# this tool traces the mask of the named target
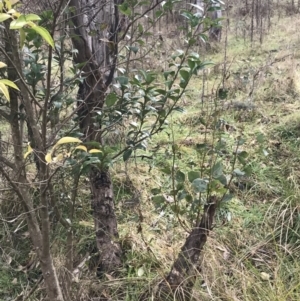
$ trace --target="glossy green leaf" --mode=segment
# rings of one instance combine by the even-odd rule
[[[40,26],[32,26],[31,28],[39,34],[50,46],[54,48],[55,47],[54,42],[49,32],[44,28]]]
[[[192,171],[188,172],[188,179],[190,182],[191,184],[195,179],[200,178],[200,172],[196,171]]]
[[[171,76],[173,77],[175,75],[175,71],[165,71],[163,74],[166,81],[170,75]]]
[[[235,176],[239,177],[240,176],[244,176],[245,174],[245,172],[244,172],[239,169],[235,169],[233,172]]]
[[[196,62],[194,60],[188,59],[188,64],[191,70],[193,70],[195,68]]]
[[[238,153],[237,157],[240,163],[244,165],[247,163],[245,159],[248,157],[248,153],[245,151],[241,151],[243,152]]]
[[[204,192],[207,190],[207,183],[208,185],[207,181],[206,181],[202,179],[198,178],[196,179],[192,182],[192,186],[195,192],[203,193]]]
[[[116,80],[121,84],[119,85],[123,86],[128,84],[128,77],[124,76],[118,76],[120,77],[116,77]]]
[[[264,134],[260,133],[258,133],[256,137],[257,142],[261,144],[265,141],[265,137]]]
[[[238,143],[238,145],[243,145],[245,143],[245,139],[241,138],[239,138]]]
[[[113,92],[111,93],[109,93],[106,98],[105,101],[105,102],[108,107],[112,107],[117,101],[118,100],[117,95]]]
[[[181,76],[185,83],[187,83],[190,77],[190,73],[187,71],[183,69],[181,69],[179,73],[180,73]]]
[[[184,182],[185,180],[185,174],[179,170],[176,172],[176,181],[180,182]]]
[[[156,195],[152,197],[152,201],[157,205],[160,205],[165,203],[166,201],[165,197],[162,195]]]
[[[178,192],[177,197],[178,201],[180,201],[186,198],[187,194],[188,193],[184,190],[182,190]]]
[[[219,161],[215,163],[211,170],[212,176],[213,178],[217,178],[221,176],[223,173],[223,168],[222,163],[223,162]]]
[[[167,167],[163,167],[161,170],[160,168],[161,172],[162,172],[168,175],[171,175],[172,172],[170,167],[169,166],[165,166]]]
[[[128,7],[128,3],[127,2],[123,2],[122,4],[117,7],[119,7],[119,11],[123,14],[127,16],[130,16],[132,13],[131,9]]]
[[[208,149],[208,148],[207,144],[203,143],[199,143],[197,144],[196,144],[195,148],[198,153],[202,153]]]
[[[128,150],[124,151],[123,156],[123,161],[125,162],[129,159],[131,155],[133,150],[131,149],[126,149]]]
[[[129,49],[133,52],[135,53],[133,54],[137,54],[137,53],[139,49],[138,47],[134,46],[130,46]]]
[[[188,203],[192,203],[193,201],[193,199],[192,195],[188,194],[187,194],[185,198]]]
[[[219,99],[224,100],[228,97],[228,90],[226,89],[220,88],[218,91],[218,95]]]
[[[160,193],[161,193],[161,188],[153,188],[152,190],[151,188],[151,193],[154,195],[156,195]]]
[[[216,180],[218,180],[222,185],[226,186],[227,184],[227,179],[225,175],[222,175],[216,178]]]
[[[164,15],[164,12],[160,10],[159,10],[155,12],[155,17],[158,18],[159,18]]]
[[[223,198],[222,199],[223,202],[228,202],[232,200],[234,196],[235,195],[228,193],[230,194],[225,194]]]

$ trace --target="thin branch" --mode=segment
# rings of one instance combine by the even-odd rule
[[[0,164],[0,172],[5,178],[12,187],[20,199],[21,200],[23,200],[23,196],[16,184],[15,184],[9,176],[8,174]]]
[[[145,16],[148,12],[152,11],[152,10],[163,2],[163,0],[159,1],[157,1],[154,5],[149,7],[145,12],[135,19],[129,23],[125,30],[123,34],[120,38],[119,40],[123,40],[127,34],[127,33],[131,26],[135,23],[140,19]]]
[[[14,170],[16,169],[16,168],[15,164],[11,162],[7,159],[1,155],[0,156],[0,162],[4,163],[4,164]]]
[[[18,215],[17,217],[11,220],[7,220],[2,218],[0,218],[1,221],[7,223],[13,223],[19,219],[23,216],[28,214],[29,213],[36,211],[37,211],[43,207],[38,207],[29,211],[27,211]]]

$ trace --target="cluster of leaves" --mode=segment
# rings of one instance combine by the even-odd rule
[[[172,112],[177,111],[182,112],[182,108],[178,104],[182,96],[186,91],[187,86],[192,76],[205,67],[207,63],[202,61],[197,53],[188,54],[178,50],[171,58],[169,65],[169,70],[163,73],[164,84],[160,84],[161,79],[159,75],[152,72],[140,70],[133,78],[123,75],[116,78],[117,83],[114,87],[118,90],[112,92],[107,95],[105,113],[101,112],[98,117],[101,124],[105,124],[107,131],[115,124],[127,124],[129,129],[126,134],[126,146],[122,151],[124,161],[129,159],[133,151],[140,149],[145,151],[147,148],[147,140],[160,131],[168,124],[168,118]],[[179,78],[179,87],[177,84]]]
[[[186,34],[188,48],[184,51],[178,49],[175,54],[170,57],[169,69],[161,75],[150,71],[139,70],[134,76],[124,73],[116,79],[116,83],[111,92],[106,95],[105,106],[101,111],[97,112],[95,119],[101,126],[102,135],[119,125],[128,129],[126,133],[126,144],[120,148],[103,146],[96,142],[83,142],[75,136],[80,133],[78,126],[67,136],[60,139],[45,157],[47,163],[58,163],[65,162],[65,166],[80,167],[81,172],[89,172],[90,168],[96,165],[101,168],[107,168],[122,154],[124,162],[128,160],[134,152],[138,150],[147,151],[147,142],[151,137],[164,129],[168,124],[168,117],[175,111],[183,112],[178,103],[186,91],[191,78],[210,63],[202,61],[197,53],[189,51],[191,46],[195,44],[197,37],[197,28],[203,23],[204,17],[184,10],[182,14],[188,21],[190,26]],[[226,145],[221,138],[216,145],[212,146],[206,143],[197,145],[196,150],[198,154],[204,158],[210,157],[209,163],[202,164],[199,169],[194,169],[187,172],[177,169],[172,166],[162,169],[164,173],[171,176],[173,185],[169,194],[174,199],[174,203],[171,207],[176,214],[198,214],[208,196],[212,194],[217,194],[225,198],[230,179],[224,170],[220,154],[224,151]],[[34,94],[39,83],[44,81],[46,62],[40,58],[42,43],[42,38],[54,48],[54,42],[46,29],[33,23],[42,19],[35,14],[23,15],[13,10],[11,1],[7,1],[1,7],[0,21],[11,20],[10,29],[19,30],[21,46],[26,45],[26,53],[24,74],[27,84],[31,86]],[[77,77],[81,66],[74,66],[71,70],[75,74],[71,84],[68,78],[63,84],[68,88],[84,78]],[[1,80],[0,89],[9,100],[9,95],[6,85],[16,88],[15,84],[5,80]],[[154,202],[162,204],[167,201],[160,189],[154,191]],[[57,63],[61,62],[62,57],[66,58],[72,54],[56,47],[57,56]],[[59,146],[72,143],[81,144],[65,152],[57,152]],[[126,1],[119,7],[121,12],[127,16],[131,16],[132,12]],[[63,109],[62,102],[62,94],[51,102],[58,111]],[[243,164],[242,159],[247,157],[245,151],[235,155]],[[233,170],[228,174],[238,176],[243,175],[243,172]],[[29,144],[25,158],[35,151]],[[163,10],[159,13],[158,17],[171,7],[163,5]],[[175,155],[177,151],[177,145],[172,145],[172,151]],[[65,101],[67,105],[73,104],[74,99]],[[139,49],[130,49],[136,53]],[[132,7],[138,4],[131,3]]]
[[[24,45],[25,39],[27,33],[31,30],[35,32],[41,36],[48,44],[54,47],[54,43],[52,38],[49,33],[46,29],[42,27],[37,25],[34,21],[38,21],[42,19],[38,15],[32,14],[27,14],[25,15],[18,12],[12,7],[20,1],[18,0],[6,0],[0,2],[0,22],[11,21],[10,24],[9,29],[18,30],[20,35],[20,43],[21,49]],[[0,90],[3,94],[5,98],[9,101],[10,99],[8,88],[9,87],[13,88],[17,90],[19,88],[11,81],[7,79],[0,79]],[[6,67],[6,63],[0,62],[0,68]]]
[[[224,135],[220,135],[215,143],[199,143],[195,145],[194,150],[193,157],[198,158],[187,164],[180,164],[180,147],[175,143],[171,145],[172,161],[165,161],[160,171],[167,177],[166,182],[171,184],[152,189],[152,199],[156,206],[160,210],[171,210],[175,215],[188,218],[191,222],[191,227],[197,222],[204,206],[211,196],[217,196],[220,205],[224,204],[232,199],[233,194],[228,192],[231,183],[234,178],[240,178],[251,173],[251,169],[247,160],[248,154],[245,150],[240,150],[245,141],[239,137],[234,138]]]
[[[78,166],[78,159],[82,164],[82,171],[87,171],[95,164],[102,168],[107,167],[122,154],[124,162],[128,160],[135,150],[147,150],[147,140],[167,126],[169,117],[173,111],[183,111],[178,103],[187,89],[188,84],[193,76],[200,70],[205,68],[208,63],[202,61],[197,53],[189,53],[189,49],[196,41],[195,31],[204,19],[200,16],[184,10],[182,15],[188,20],[191,26],[186,35],[188,48],[184,51],[178,49],[175,54],[170,57],[169,69],[163,73],[163,84],[161,84],[161,76],[152,72],[141,70],[131,77],[125,73],[116,78],[117,82],[114,86],[114,90],[106,96],[104,109],[98,112],[95,122],[101,124],[103,133],[108,132],[116,125],[126,126],[128,130],[126,134],[126,145],[121,149],[110,147],[103,147],[99,143],[95,146],[95,142],[89,142],[94,145],[82,144],[74,148],[75,152],[64,155],[60,153],[53,158],[58,146],[68,143],[81,143],[81,139],[75,138],[77,129],[71,133],[73,137],[65,137],[59,140],[45,158],[47,163],[60,162],[67,157],[67,165]],[[1,7],[0,21],[11,20],[10,29],[19,30],[21,47],[26,46],[26,52],[24,76],[28,84],[35,92],[37,86],[44,78],[46,67],[45,61],[40,58],[42,43],[41,37],[54,48],[54,42],[46,29],[34,23],[42,19],[38,16],[33,14],[25,15],[19,13],[11,6],[18,1],[6,1]],[[182,171],[170,169],[166,173],[170,172],[176,181],[176,187],[171,194],[179,201],[184,199],[190,204],[191,208],[202,205],[201,197],[196,200],[189,191],[191,187],[196,195],[215,192],[220,194],[225,193],[226,179],[223,173],[222,163],[218,159],[213,166],[209,167],[208,178],[204,177],[203,171],[189,171],[186,176]],[[18,89],[15,84],[7,80],[1,80],[0,88],[8,100],[9,95],[6,85]],[[216,152],[220,151],[217,146],[212,150],[209,145],[198,145],[198,152],[206,153],[211,151]],[[119,8],[124,15],[131,16],[131,11],[126,1]],[[62,107],[60,100],[54,100],[53,103],[59,111]],[[164,13],[166,9],[170,9],[169,4],[163,5],[160,15]],[[78,75],[79,66],[73,66],[74,75]],[[34,151],[29,145],[25,158]],[[70,55],[70,53],[58,53],[58,63],[61,55]],[[190,187],[186,189],[186,179],[188,179]],[[175,205],[174,210],[180,211]],[[56,52],[61,51],[56,46]],[[138,48],[133,51],[138,52]],[[5,67],[4,63],[0,67]]]
[[[182,12],[191,24],[186,34],[188,47],[185,51],[177,50],[175,54],[170,57],[169,69],[163,73],[163,85],[161,75],[149,71],[139,70],[133,77],[125,72],[117,78],[113,91],[107,94],[105,101],[106,106],[93,117],[95,122],[101,124],[102,137],[117,126],[122,126],[127,129],[126,136],[126,145],[120,148],[103,146],[95,142],[86,143],[75,152],[70,156],[68,151],[64,156],[61,152],[52,159],[57,150],[55,146],[51,152],[47,154],[45,159],[47,163],[60,162],[67,158],[68,165],[77,166],[79,162],[83,165],[82,171],[89,171],[92,166],[96,165],[102,168],[106,168],[112,164],[115,159],[122,155],[124,162],[128,160],[136,150],[147,150],[147,140],[165,128],[168,122],[168,118],[173,111],[182,111],[182,108],[177,104],[187,90],[188,84],[193,76],[200,70],[205,68],[208,63],[202,61],[197,53],[190,53],[189,49],[195,42],[196,27],[203,21],[202,17],[191,15],[187,12]],[[32,88],[33,94],[37,99],[43,101],[47,92],[44,84],[47,67],[47,63],[42,54],[42,38],[54,48],[54,43],[47,30],[33,22],[38,21],[44,21],[38,16],[33,14],[25,15],[16,12],[9,3],[2,7],[3,12],[0,16],[0,21],[11,20],[10,28],[20,31],[21,48],[25,45],[24,49],[26,54],[24,61],[25,65],[24,76],[27,83]],[[59,112],[74,104],[77,100],[67,95],[79,81],[85,80],[80,75],[81,66],[75,65],[69,69],[73,72],[73,77],[64,79],[63,83],[64,89],[60,89],[57,94],[55,88],[50,91],[51,107],[48,114],[51,121],[51,110],[55,110],[55,114],[59,117]],[[61,49],[58,42],[55,47],[54,61],[59,64],[63,63],[73,55],[72,51]],[[132,18],[139,17],[132,8],[140,4],[133,2],[125,2],[119,6],[121,13]],[[59,137],[64,137],[67,141],[80,143],[81,132],[76,125],[76,118],[74,118],[74,128],[65,138],[63,133],[59,133]],[[169,1],[162,5],[157,18],[170,9],[175,2]],[[33,151],[30,145],[26,153],[26,157]],[[139,49],[130,49],[137,53]],[[71,141],[72,136],[77,140]],[[10,97],[7,91],[6,95]]]
[[[69,158],[66,162],[70,165],[74,166],[81,162],[82,166],[82,172],[88,172],[92,166],[96,165],[101,168],[107,168],[116,159],[123,154],[123,160],[127,161],[134,151],[140,150],[147,151],[147,140],[157,133],[164,129],[168,123],[167,119],[173,111],[177,111],[182,112],[182,108],[178,104],[192,76],[205,67],[207,63],[201,61],[199,55],[195,53],[187,54],[182,51],[178,51],[171,57],[170,70],[163,73],[164,82],[163,86],[157,82],[158,75],[152,72],[140,70],[132,79],[127,76],[123,75],[116,78],[117,83],[114,86],[115,90],[108,94],[105,101],[106,107],[97,114],[95,122],[99,122],[103,126],[103,133],[108,132],[116,125],[126,125],[128,129],[126,136],[126,144],[123,148],[103,146],[96,142],[86,142],[74,149],[80,150],[73,159]],[[64,143],[81,142],[78,138],[64,137],[58,141],[56,145],[61,145],[60,141],[63,139]],[[46,160],[49,164],[52,160],[52,153],[46,156]],[[176,84],[178,77],[180,81],[179,88]],[[64,157],[59,155],[60,162]],[[76,135],[77,129],[72,133]],[[32,150],[28,150],[27,155]],[[55,145],[52,152],[56,149]],[[57,158],[53,161],[57,162]]]

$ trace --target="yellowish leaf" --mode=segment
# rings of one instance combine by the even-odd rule
[[[114,277],[108,274],[105,274],[105,275],[109,281],[113,281],[116,279]]]
[[[6,13],[11,14],[15,14],[16,12],[16,10],[15,9],[11,9]]]
[[[26,26],[27,25],[30,26],[32,28],[38,26],[33,22],[31,21],[26,18],[27,22]]]
[[[102,153],[102,151],[98,149],[92,149],[88,152],[91,153]]]
[[[261,279],[265,281],[271,280],[270,279],[270,275],[268,273],[262,272],[261,272],[260,276],[261,274]]]
[[[12,17],[11,16],[11,15],[6,13],[0,13],[0,22],[2,22]]]
[[[10,98],[8,88],[6,86],[2,81],[1,79],[0,81],[0,90],[4,95],[5,97],[9,102]]]
[[[1,62],[0,63],[0,68],[3,68],[7,66],[5,63]]]
[[[81,143],[83,142],[79,139],[74,137],[65,137],[61,138],[55,145],[54,147],[55,149],[58,145],[72,143]]]
[[[76,149],[82,150],[86,152],[87,152],[87,150],[86,146],[82,145],[80,145],[75,148]]]
[[[32,152],[33,151],[29,152],[26,152],[24,155],[24,159],[26,159]]]
[[[10,24],[10,29],[19,29],[24,27],[25,26],[38,27],[33,21],[37,21],[42,19],[37,15],[33,14],[23,15],[25,14],[18,14],[15,16],[18,16],[18,19],[13,20]],[[49,32],[48,34],[50,35]]]
[[[54,157],[52,161],[55,162],[59,162],[63,160],[64,159],[64,155],[61,153],[59,154],[55,157]]]
[[[19,90],[19,89],[14,82],[11,81],[7,79],[1,79],[0,82],[1,82],[5,85],[15,89],[18,90]]]
[[[20,1],[21,0],[5,0],[3,1],[4,0],[0,1],[0,11],[2,11],[4,6],[4,2],[5,4],[6,9],[12,10],[11,9],[11,7]]]
[[[28,156],[29,155],[33,152],[33,150],[31,146],[30,145],[29,143],[28,145],[28,149],[26,153],[24,154],[24,158],[25,160]]]
[[[12,8],[12,1],[10,0],[4,0],[6,8],[9,10]]]
[[[10,0],[12,6],[13,5],[14,5],[20,1],[21,0]]]
[[[27,25],[28,22],[25,19],[24,21],[23,15],[19,15],[21,16],[17,19],[13,20],[10,24],[10,29],[18,29],[22,28],[26,25]]]
[[[94,228],[94,223],[93,222],[85,221],[79,221],[79,225],[86,227]]]
[[[20,37],[20,48],[22,49],[24,45],[26,37],[24,29],[20,28],[22,29],[19,29]]]
[[[38,33],[48,44],[54,48],[55,46],[53,39],[48,31],[44,28],[40,26],[38,26],[34,23],[30,21],[29,23],[28,21],[28,25],[30,25],[32,29]]]
[[[27,21],[28,21],[28,25],[32,26],[30,25],[33,25],[31,24],[36,25],[35,23],[29,23],[32,21],[40,21],[41,19],[42,18],[35,14],[27,14],[25,15],[24,16]]]
[[[12,17],[18,18],[22,15],[20,14],[22,13],[16,12],[12,14],[14,16]]]
[[[51,163],[52,161],[52,155],[53,154],[49,153],[45,156],[45,160],[47,164]]]

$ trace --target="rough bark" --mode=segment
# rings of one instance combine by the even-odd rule
[[[85,137],[85,141],[96,141],[101,143],[101,123],[96,124],[93,118],[97,111],[103,110],[104,100],[104,94],[113,77],[117,52],[117,29],[119,24],[118,19],[117,2],[102,0],[86,1],[88,0],[71,0],[69,5],[74,7],[71,19],[73,24],[72,29],[72,42],[78,53],[74,58],[75,63],[85,63],[82,69],[82,74],[86,79],[80,84],[78,93],[79,105],[78,112],[80,127]],[[116,271],[121,264],[121,247],[118,241],[118,237],[117,222],[114,210],[114,205],[113,188],[108,168],[101,168],[94,166],[90,174],[91,198],[91,205],[93,212],[96,236],[96,241],[99,254],[99,258],[98,273],[110,273]],[[88,34],[95,31],[96,35]]]
[[[216,207],[216,197],[211,197],[208,204],[204,205],[204,211],[201,219],[199,223],[191,232],[187,238],[182,248],[169,273],[164,280],[162,280],[154,291],[152,298],[156,301],[163,301],[172,300],[185,301],[190,300],[192,293],[192,289],[195,283],[197,271],[199,264],[199,258],[205,244],[213,223]],[[145,294],[139,299],[142,301],[148,300],[149,295]]]
[[[100,253],[99,259],[98,274],[102,274],[104,272],[116,272],[118,267],[121,265],[121,248],[119,242],[117,241],[118,237],[117,223],[114,208],[114,199],[111,179],[108,171],[100,171],[96,169],[92,173],[91,177],[92,181],[92,186],[91,184],[93,198],[92,205],[95,227],[97,247]]]

